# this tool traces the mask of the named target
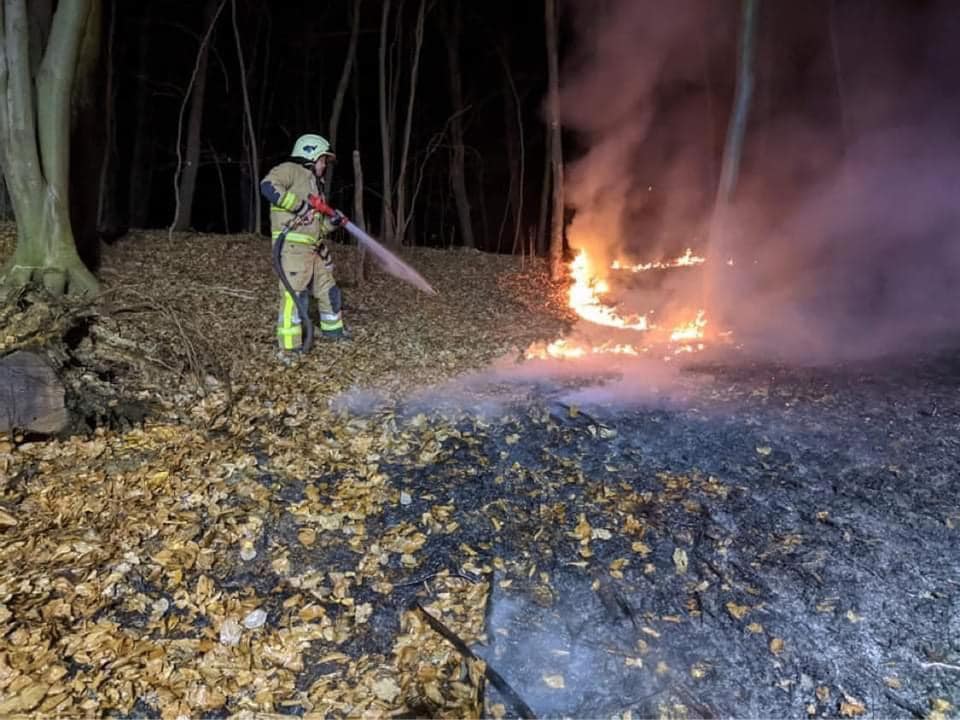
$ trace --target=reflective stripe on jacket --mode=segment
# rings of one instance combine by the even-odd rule
[[[273,202],[270,209],[271,227],[271,235],[273,239],[277,237],[285,224],[294,218],[293,210],[310,195],[323,196],[316,177],[311,169],[292,161],[285,161],[274,167],[261,181],[262,194]],[[286,235],[286,241],[305,244],[315,244],[331,232],[334,226],[323,216],[315,215],[310,222],[300,226]]]

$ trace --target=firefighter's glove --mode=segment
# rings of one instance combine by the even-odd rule
[[[340,227],[344,225],[348,220],[346,216],[342,212],[338,210],[333,210],[333,214],[329,218],[330,222],[333,227]]]

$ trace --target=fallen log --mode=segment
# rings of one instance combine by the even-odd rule
[[[0,432],[23,430],[46,434],[56,433],[65,429],[69,421],[69,416],[65,406],[65,389],[51,366],[40,355],[25,351],[18,351],[0,358]]]

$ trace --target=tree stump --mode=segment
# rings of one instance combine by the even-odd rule
[[[9,432],[16,429],[46,434],[59,432],[67,426],[69,418],[65,405],[65,393],[63,385],[50,365],[39,355],[24,351],[17,351],[0,359],[0,432]]]

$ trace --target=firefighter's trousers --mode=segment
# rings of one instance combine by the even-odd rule
[[[284,245],[281,257],[281,265],[291,287],[301,300],[302,306],[309,307],[310,294],[315,298],[319,316],[319,329],[321,334],[329,336],[343,335],[342,306],[341,292],[334,278],[332,261],[327,247],[322,241],[315,245],[288,241]],[[277,335],[279,347],[284,350],[298,350],[302,345],[302,321],[294,299],[280,282],[281,302],[277,324]]]

